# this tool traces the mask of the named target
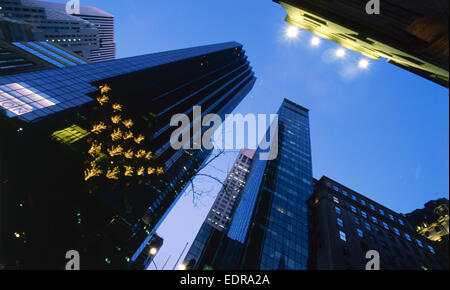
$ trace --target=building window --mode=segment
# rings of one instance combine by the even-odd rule
[[[379,210],[380,214],[383,215],[385,214],[384,210],[380,209]]]
[[[367,218],[367,213],[365,211],[361,211],[361,215],[365,218]]]
[[[394,218],[392,214],[388,214],[389,218],[393,221],[394,221]]]
[[[400,236],[400,233],[398,229],[397,228],[393,228],[394,232],[399,236]]]
[[[354,217],[354,220],[355,224],[360,225],[360,221],[358,217]]]
[[[357,210],[355,206],[351,206],[351,210],[353,213],[357,213]]]
[[[345,242],[347,241],[346,236],[346,235],[343,231],[339,231],[339,235],[341,240]]]
[[[351,195],[352,200],[357,201],[357,197],[355,195]]]
[[[339,204],[339,199],[335,196],[333,196],[333,201],[338,204]]]
[[[343,220],[339,218],[337,218],[337,222],[340,227],[341,227],[345,226],[343,224]]]
[[[433,247],[428,245],[429,246],[427,246],[430,252],[434,254],[435,254],[435,251]]]
[[[335,186],[333,186],[334,190],[337,192],[339,192],[339,187]]]
[[[336,206],[335,208],[336,214],[341,215],[342,212],[340,208]]]
[[[385,229],[389,230],[389,225],[385,222],[383,222],[383,225]]]
[[[364,235],[363,231],[360,229],[356,229],[358,236],[362,238]]]
[[[366,229],[370,231],[371,231],[371,227],[369,223],[365,222]]]
[[[342,190],[343,195],[347,197],[348,196],[348,192],[344,190]]]
[[[372,220],[376,225],[378,222],[377,218],[372,216]]]
[[[398,220],[401,225],[404,226],[404,224],[403,220],[400,219]]]
[[[420,240],[416,240],[417,244],[422,248],[423,248],[423,245],[421,241]]]
[[[370,204],[370,208],[374,211],[375,211],[375,206],[372,204]]]
[[[361,199],[360,201],[363,206],[367,205],[366,204],[366,202],[365,201]]]

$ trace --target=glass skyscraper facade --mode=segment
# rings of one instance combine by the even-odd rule
[[[212,264],[215,269],[244,269],[275,270],[279,269],[296,270],[307,269],[308,249],[308,211],[306,202],[313,192],[313,185],[309,123],[309,110],[285,99],[279,111],[279,152],[276,160],[266,161],[257,158],[261,150],[257,151],[252,170],[231,224],[227,237],[222,243],[221,250],[222,254],[218,256]]]
[[[179,197],[185,186],[210,154],[210,150],[175,150],[170,145],[170,136],[176,128],[170,126],[170,120],[176,113],[190,116],[192,130],[194,125],[193,106],[202,106],[202,117],[213,112],[223,118],[233,110],[253,87],[255,78],[242,46],[235,42],[218,44],[101,62],[75,65],[4,76],[0,77],[0,126],[2,134],[0,141],[0,197],[2,209],[0,240],[0,264],[8,268],[59,268],[64,266],[66,250],[80,250],[82,264],[86,268],[100,269],[136,267],[135,262],[149,261],[147,249],[156,228]],[[146,136],[143,144],[164,170],[164,174],[150,180],[130,180],[115,184],[102,180],[85,182],[85,170],[90,163],[88,149],[96,135],[93,126],[98,118],[102,118],[100,101],[103,93],[98,88],[106,84],[112,89],[110,96],[133,121],[134,127]],[[104,122],[110,125],[111,120],[107,117]],[[202,127],[203,132],[210,127]],[[16,155],[10,152],[21,152]]]

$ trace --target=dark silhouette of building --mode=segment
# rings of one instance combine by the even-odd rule
[[[449,33],[448,29],[449,17],[449,0],[441,0],[426,1],[418,0],[382,0],[380,14],[368,14],[365,7],[369,1],[341,0],[334,1],[324,0],[273,0],[278,3],[287,11],[286,20],[289,24],[300,27],[322,37],[330,40],[372,59],[386,58],[389,62],[444,86],[448,87],[449,81]]]
[[[137,261],[145,261],[150,254],[147,250],[155,229],[177,200],[186,185],[212,151],[205,149],[174,150],[170,144],[170,136],[177,128],[170,126],[171,118],[177,114],[186,114],[193,121],[193,105],[202,106],[202,117],[213,112],[223,118],[233,110],[253,87],[255,78],[242,46],[235,42],[230,42],[107,61],[46,69],[0,77],[0,202],[1,207],[0,234],[0,260],[3,267],[26,269],[64,269],[65,253],[70,250],[80,251],[82,269],[114,269],[135,267]],[[137,164],[152,164],[146,167]],[[203,132],[210,128],[202,127]],[[191,120],[190,131],[194,124]]]
[[[232,220],[233,214],[240,197],[241,192],[245,186],[255,154],[255,150],[243,149],[238,156],[223,185],[205,221],[202,225],[185,258],[183,264],[188,269],[203,269],[212,252],[213,254],[217,250],[220,240],[227,231]]]
[[[434,247],[438,250],[439,257],[444,264],[448,267],[449,263],[449,202],[447,198],[442,198],[437,200],[433,200],[426,203],[424,209],[418,209],[410,213],[406,214],[406,217],[411,224],[415,227],[417,232],[434,243]]]
[[[376,250],[380,255],[380,264],[381,270],[412,270],[445,269],[445,265],[441,264],[436,255],[436,250],[427,239],[417,234],[405,217],[332,180],[326,176],[315,181],[314,194],[309,200],[310,214],[309,224],[310,232],[310,245],[309,268],[324,270],[365,270],[367,262],[366,253],[371,250]]]

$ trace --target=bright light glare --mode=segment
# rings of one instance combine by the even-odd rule
[[[186,270],[186,266],[182,264],[178,267],[178,269],[183,271]]]
[[[298,37],[299,33],[299,29],[297,27],[293,26],[289,26],[286,31],[286,36],[289,38],[293,39]]]
[[[314,46],[316,46],[320,45],[321,41],[319,37],[313,37],[311,40],[311,44]]]
[[[361,59],[359,62],[359,67],[362,69],[367,69],[369,65],[369,61],[366,59]]]
[[[155,248],[151,248],[150,253],[152,255],[156,255],[157,251],[157,249]]]
[[[341,48],[336,51],[336,56],[340,58],[344,57],[346,53],[347,52],[343,49]]]

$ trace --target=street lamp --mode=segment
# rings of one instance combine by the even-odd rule
[[[311,45],[315,46],[319,46],[321,42],[320,38],[315,36],[315,38],[314,36],[311,40]]]
[[[339,58],[343,58],[345,56],[346,52],[344,49],[340,48],[337,50],[336,51],[336,56]]]
[[[150,249],[150,253],[152,256],[156,255],[157,251],[157,248],[152,248]]]
[[[369,65],[369,61],[366,59],[361,59],[359,62],[359,68],[363,69],[367,69]]]
[[[297,27],[293,26],[289,26],[286,30],[286,36],[291,39],[294,39],[298,37],[299,33],[299,29]]]

